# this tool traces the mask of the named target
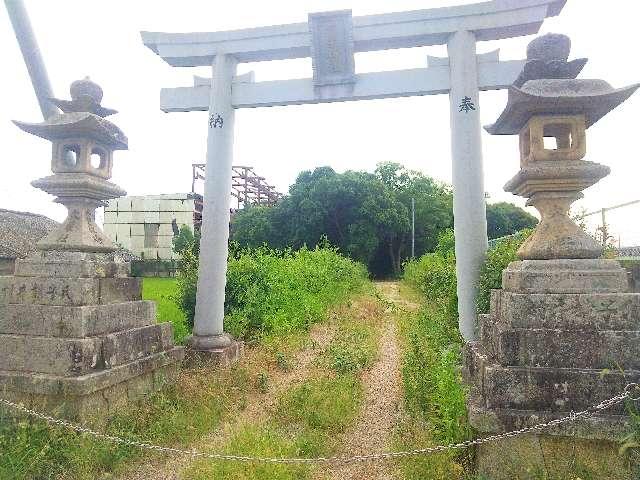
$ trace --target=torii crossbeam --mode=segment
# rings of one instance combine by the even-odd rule
[[[479,107],[479,91],[505,88],[515,81],[525,61],[499,61],[498,51],[476,56],[476,42],[508,38],[536,33],[546,18],[560,13],[567,0],[495,0],[470,5],[355,17],[350,10],[309,14],[309,22],[212,33],[162,33],[142,32],[142,42],[170,65],[180,67],[212,65],[212,79],[196,78],[193,87],[161,89],[161,109],[167,112],[209,110],[209,122],[201,252],[194,336],[190,342],[196,350],[223,348],[230,342],[223,331],[229,213],[228,196],[231,190],[234,112],[237,108],[347,101],[449,93],[450,110],[458,295],[461,333],[467,341],[475,337],[475,285],[487,245]],[[360,52],[447,44],[448,58],[429,57],[426,68],[359,74],[355,73],[354,53]],[[252,74],[235,77],[237,63],[312,57],[313,75],[307,79],[255,82]]]

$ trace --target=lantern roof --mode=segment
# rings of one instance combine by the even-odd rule
[[[42,138],[52,141],[67,138],[76,138],[80,137],[90,138],[99,142],[115,150],[126,150],[128,147],[128,139],[120,129],[113,123],[93,113],[81,112],[75,112],[71,113],[62,113],[49,118],[47,121],[39,123],[33,123],[13,121],[18,127],[27,132]]]
[[[492,135],[517,135],[532,116],[539,115],[574,115],[581,114],[585,115],[587,129],[609,112],[625,101],[640,85],[636,84],[616,89],[604,80],[588,79],[536,79],[527,81],[521,88],[514,86],[509,88],[507,105],[495,123],[484,128]]]
[[[102,88],[86,76],[84,79],[75,81],[70,85],[70,92],[71,100],[49,99],[49,101],[61,109],[63,113],[54,115],[43,122],[32,123],[13,121],[18,127],[29,133],[51,141],[59,139],[84,137],[93,139],[115,150],[126,150],[128,146],[128,139],[120,129],[113,123],[103,118],[118,111],[100,106],[103,95]]]

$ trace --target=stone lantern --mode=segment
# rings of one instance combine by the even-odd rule
[[[184,355],[184,348],[174,346],[171,323],[156,323],[155,302],[141,300],[142,280],[130,276],[130,265],[95,223],[95,209],[106,201],[126,194],[121,188],[110,182],[114,151],[127,149],[127,138],[118,127],[103,117],[116,112],[101,106],[102,89],[86,78],[71,84],[71,101],[51,99],[63,111],[41,123],[14,122],[23,130],[52,142],[52,175],[33,181],[33,185],[57,197],[55,201],[66,206],[69,213],[63,224],[38,243],[36,252],[16,261],[15,275],[0,277],[0,397],[22,402],[39,410],[52,410],[64,418],[101,421],[126,404],[173,381]]]
[[[487,128],[490,134],[519,136],[520,170],[505,186],[505,190],[524,197],[541,213],[541,221],[516,254],[521,260],[510,263],[502,274],[502,289],[492,291],[490,313],[479,316],[479,340],[465,345],[464,374],[471,388],[468,403],[470,424],[482,434],[502,433],[569,415],[620,393],[628,382],[640,381],[640,294],[630,293],[626,271],[614,260],[601,258],[602,246],[583,231],[569,218],[569,207],[588,188],[610,173],[609,167],[586,160],[586,130],[631,95],[639,85],[615,89],[602,80],[574,79],[586,60],[567,62],[569,39],[559,34],[536,38],[528,48],[529,61],[516,83],[509,89],[507,106],[495,123]],[[636,479],[640,465],[630,466],[619,457],[617,443],[630,431],[630,419],[623,406],[619,405],[582,423],[480,445],[477,454],[479,472],[493,479],[534,478],[532,472],[539,472],[546,478],[573,478],[578,471],[595,478]]]
[[[117,248],[95,224],[95,209],[103,205],[106,200],[126,195],[124,190],[108,181],[111,177],[114,151],[128,149],[128,139],[118,127],[103,117],[117,112],[100,106],[103,90],[87,78],[72,83],[70,90],[72,101],[51,99],[64,112],[40,123],[13,122],[23,130],[52,142],[52,175],[32,182],[33,186],[57,197],[56,201],[66,206],[69,213],[64,223],[40,241],[37,247],[41,250],[79,251],[88,252],[112,252]]]
[[[565,259],[598,258],[602,252],[602,246],[588,235],[570,219],[568,213],[571,203],[582,197],[581,191],[591,186],[610,173],[609,167],[582,159],[586,153],[586,129],[626,99],[636,90],[637,85],[616,90],[603,80],[559,79],[536,79],[527,81],[521,88],[513,87],[509,90],[508,104],[496,123],[487,128],[489,133],[499,135],[519,135],[520,153],[520,172],[504,186],[506,191],[528,198],[527,205],[534,205],[541,212],[541,221],[534,233],[522,246],[517,255],[523,259]],[[546,146],[545,139],[551,138],[553,146]]]

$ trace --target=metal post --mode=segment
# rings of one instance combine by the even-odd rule
[[[60,112],[48,99],[54,97],[44,62],[41,55],[26,9],[22,0],[5,0],[5,5],[10,19],[24,60],[43,116],[45,120]]]
[[[415,258],[415,199],[413,198],[411,199],[412,213],[412,232],[411,251],[411,255],[412,259]]]
[[[607,209],[606,208],[602,208],[601,212],[602,226],[601,230],[602,232],[602,243],[603,247],[606,247],[608,236],[608,228],[606,222],[606,217],[605,213]]]

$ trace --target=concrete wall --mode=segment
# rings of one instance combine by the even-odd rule
[[[15,264],[15,259],[13,258],[6,258],[2,257],[1,259],[0,257],[0,276],[8,275],[12,275],[14,274]]]
[[[188,194],[169,194],[167,195],[141,196],[129,196],[111,200],[105,208],[104,215],[104,233],[115,242],[135,254],[147,259],[159,259],[167,260],[178,258],[172,249],[172,241],[173,235],[172,222],[174,218],[179,228],[185,225],[194,230],[194,213],[196,209],[195,200]],[[145,224],[153,224],[158,225],[158,234],[156,238],[150,238],[148,234],[145,242]],[[154,229],[147,227],[147,232]]]
[[[623,267],[629,272],[630,291],[636,293],[640,293],[640,258],[636,257],[628,257],[624,258],[620,258],[618,259]]]

